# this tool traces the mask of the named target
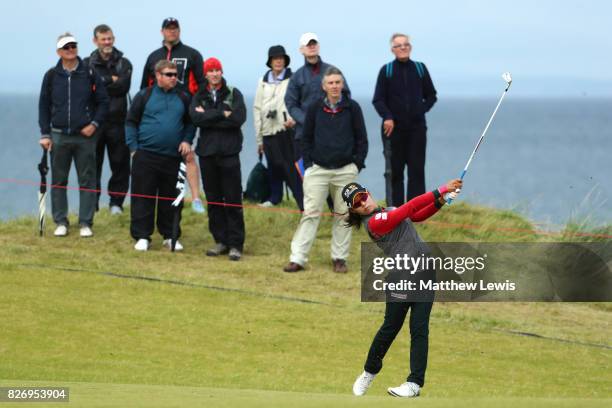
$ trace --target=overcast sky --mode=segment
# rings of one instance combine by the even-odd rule
[[[428,66],[440,96],[497,96],[503,88],[502,72],[511,71],[514,77],[513,92],[516,96],[612,96],[612,2],[583,0],[507,1],[485,0],[459,1],[319,1],[194,1],[184,0],[114,1],[46,1],[23,0],[4,4],[3,21],[0,30],[5,42],[5,62],[0,81],[0,92],[38,93],[44,71],[56,63],[55,40],[61,32],[70,31],[78,38],[81,57],[93,51],[91,40],[93,27],[100,23],[110,24],[117,38],[116,44],[134,64],[133,91],[140,82],[143,64],[148,54],[161,44],[160,28],[163,18],[170,16],[179,18],[183,42],[198,49],[205,57],[216,56],[223,62],[226,79],[247,94],[252,94],[258,78],[264,73],[268,46],[276,44],[284,45],[291,57],[294,71],[304,63],[298,49],[298,38],[304,31],[315,31],[320,37],[322,58],[343,70],[355,94],[371,96],[378,69],[392,58],[387,41],[393,32],[400,31],[412,35],[413,59],[422,61]]]

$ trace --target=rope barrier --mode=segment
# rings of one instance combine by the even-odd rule
[[[498,227],[488,228],[482,225],[451,223],[429,220],[424,224],[438,226],[444,228],[469,229],[481,229],[485,228],[490,231],[501,232],[524,233],[557,237],[570,236],[608,239],[612,239],[612,235],[608,234],[577,232],[566,231],[564,232],[552,232],[534,229],[524,228]],[[116,192],[99,189],[89,189],[77,187],[54,185],[47,183],[47,188],[64,189],[74,191],[83,191],[95,193],[107,193],[111,195],[143,198],[170,201],[174,201],[176,197],[166,197],[155,195],[150,195],[130,193]],[[237,204],[218,202],[204,201],[204,204],[228,207],[238,207],[248,209],[255,209],[263,211],[297,214],[304,214],[299,209],[264,207],[254,204]],[[8,178],[0,178],[0,183],[8,183],[40,187],[42,183],[29,180],[23,180]],[[320,212],[319,214],[325,216],[346,215],[332,212]]]

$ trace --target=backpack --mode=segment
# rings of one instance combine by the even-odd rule
[[[418,75],[420,79],[423,79],[425,71],[424,64],[421,62],[417,61],[413,61],[416,67]],[[386,78],[388,79],[392,77],[393,73],[393,62],[395,61],[393,61],[386,64]]]
[[[143,101],[141,105],[141,109],[136,110],[134,113],[136,114],[135,119],[137,119],[137,123],[140,123],[145,107],[151,96],[153,90],[153,86],[148,86],[150,87],[145,88],[145,91],[143,95]],[[184,91],[177,89],[177,94],[183,103],[185,111],[185,115],[189,116],[190,98]]]
[[[245,190],[243,195],[245,199],[257,202],[262,202],[268,198],[270,194],[270,189],[268,179],[268,169],[262,164],[262,155],[259,155],[259,160],[250,173],[247,180],[246,190]]]

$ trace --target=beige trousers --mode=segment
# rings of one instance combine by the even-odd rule
[[[332,229],[331,252],[331,258],[346,260],[349,254],[349,249],[351,238],[351,228],[346,227],[345,223],[347,216],[348,209],[341,196],[342,188],[347,184],[356,180],[358,173],[358,167],[352,163],[337,169],[327,169],[315,164],[306,170],[303,181],[304,201],[304,212],[297,229],[292,240],[290,261],[304,266],[308,260],[308,254],[314,241],[322,213],[328,194],[331,194],[334,204],[334,220]]]

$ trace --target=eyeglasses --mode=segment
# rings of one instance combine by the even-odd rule
[[[161,75],[162,75],[169,78],[177,77],[178,75],[178,73],[176,72],[162,72]]]
[[[69,44],[65,44],[62,48],[64,50],[76,49],[77,47],[77,43],[67,43]]]
[[[393,49],[404,48],[408,48],[412,45],[409,43],[403,43],[401,44],[397,44],[392,46]]]
[[[358,208],[364,204],[367,201],[369,194],[368,192],[360,192],[355,195],[353,199],[353,203],[352,208],[354,209]]]

